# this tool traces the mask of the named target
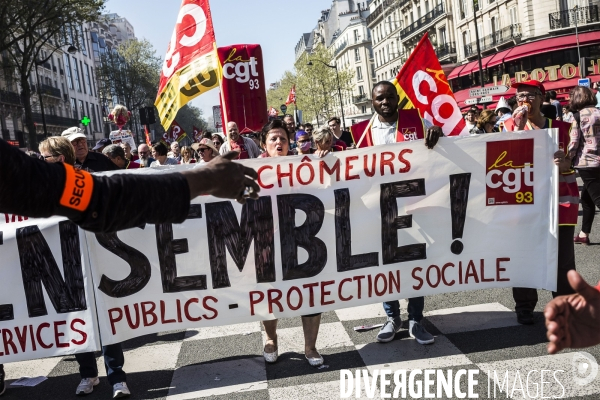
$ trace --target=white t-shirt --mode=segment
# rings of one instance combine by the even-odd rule
[[[373,142],[374,145],[380,145],[387,144],[396,143],[396,137],[397,131],[396,122],[390,123],[384,121],[380,121],[378,116],[376,113],[374,119],[371,129]],[[422,119],[425,129],[426,130],[433,126],[428,120]]]
[[[175,158],[172,158],[168,157],[165,162],[164,164],[160,164],[158,160],[155,160],[155,161],[151,163],[150,167],[157,167],[165,165],[176,165],[180,164],[178,162]]]

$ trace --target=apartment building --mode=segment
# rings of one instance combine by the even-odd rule
[[[370,14],[367,20],[367,26],[371,32],[375,66],[375,73],[377,81],[394,79],[416,45],[425,33],[429,33],[430,40],[442,65],[455,63],[457,59],[454,19],[452,11],[452,0],[374,0],[369,3]]]
[[[477,25],[483,72],[483,85],[488,86],[512,83],[532,79],[542,82],[547,90],[556,90],[560,99],[566,102],[570,90],[577,85],[580,77],[579,65],[580,57],[586,57],[585,74],[594,82],[600,80],[600,24],[598,0],[483,0],[475,4],[470,0],[455,0],[455,15],[458,43],[458,65],[448,76],[460,107],[468,106],[463,102],[468,98],[468,89],[481,86],[475,29]],[[488,106],[494,106],[500,95],[496,95]],[[515,92],[511,89],[503,95],[510,96]]]
[[[367,2],[358,2],[351,0],[333,0],[330,8],[322,11],[316,26],[312,31],[304,34],[296,45],[295,51],[296,61],[305,53],[310,54],[316,46],[323,46],[329,50],[339,71],[346,70],[353,73],[351,90],[342,92],[342,103],[345,125],[349,126],[359,121],[369,118],[372,113],[371,106],[370,91],[374,81],[374,71],[371,38],[366,22],[369,12]],[[337,102],[337,106],[332,113],[342,118],[342,109],[339,104],[337,93],[331,93]]]

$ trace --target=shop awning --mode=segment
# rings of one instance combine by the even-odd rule
[[[524,57],[558,50],[577,47],[576,35],[569,35],[558,37],[545,39],[536,41],[513,47],[490,56],[482,58],[482,65],[484,69],[490,68],[498,65],[504,62],[507,62]],[[478,61],[473,61],[456,68],[448,75],[448,80],[467,75],[473,72],[479,71]],[[600,41],[600,31],[593,31],[579,34],[579,38],[580,46],[586,46]]]
[[[524,57],[568,48],[573,48],[577,47],[577,42],[576,35],[569,35],[560,37],[550,38],[528,43],[523,45],[514,47],[503,57],[502,62],[507,62]],[[587,45],[600,41],[600,31],[593,31],[595,32],[590,32],[579,34],[579,41],[581,47]]]
[[[460,71],[465,68],[468,64],[467,64],[456,67],[447,77],[448,81],[449,80],[457,78],[459,75]]]

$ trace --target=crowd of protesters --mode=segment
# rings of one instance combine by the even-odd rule
[[[595,85],[596,94],[587,87],[576,87],[571,91],[568,104],[561,104],[554,91],[545,91],[543,85],[535,80],[515,83],[516,95],[506,100],[502,98],[494,109],[481,110],[477,107],[469,108],[464,117],[469,133],[473,135],[509,131],[558,128],[560,146],[553,159],[560,171],[559,202],[558,290],[552,296],[576,295],[567,278],[569,271],[575,269],[574,243],[587,245],[596,207],[600,205],[600,87]],[[90,151],[85,135],[80,128],[70,128],[59,137],[50,137],[39,144],[39,157],[48,162],[59,162],[72,165],[90,172],[97,172],[121,169],[150,168],[181,164],[206,164],[219,155],[233,150],[239,152],[238,159],[267,158],[311,154],[321,157],[333,152],[349,151],[358,146],[351,132],[341,129],[341,120],[334,116],[324,126],[315,128],[311,123],[296,124],[292,115],[286,115],[281,119],[275,119],[266,124],[260,132],[240,132],[236,122],[228,122],[225,136],[209,134],[191,146],[180,147],[176,141],[167,146],[163,141],[152,145],[140,144],[137,149],[131,149],[128,144],[112,144],[109,139],[102,139]],[[402,140],[398,134],[403,116],[410,118],[410,112],[398,109],[398,95],[394,86],[384,81],[376,84],[372,92],[374,116],[364,135],[368,134],[370,143],[377,145]],[[114,398],[130,395],[123,369],[124,357],[120,343],[102,348],[109,383],[113,386]],[[316,347],[321,314],[301,316],[305,340],[305,357],[310,365],[317,366],[325,362]],[[409,335],[422,345],[434,343],[434,337],[419,323],[423,317],[424,297],[408,299]],[[76,390],[76,394],[89,394],[99,382],[94,353],[76,354],[82,380]],[[518,323],[534,324],[533,310],[537,302],[537,290],[528,288],[513,288]],[[377,336],[378,342],[390,342],[401,328],[399,301],[393,301],[382,304],[388,318]],[[273,363],[278,359],[277,320],[264,321],[266,340],[263,356],[266,362]],[[579,173],[584,185],[581,197],[584,212],[582,229],[578,236],[574,236],[579,200],[575,171]],[[422,136],[428,148],[433,148],[441,135],[441,129],[424,121]],[[0,365],[1,392],[4,387],[2,367]]]

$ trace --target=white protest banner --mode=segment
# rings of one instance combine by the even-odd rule
[[[503,287],[556,288],[557,260],[557,172],[552,160],[558,142],[546,131],[529,131],[520,133],[501,133],[462,138],[442,138],[433,150],[428,150],[421,140],[335,153],[321,159],[311,156],[256,159],[243,162],[259,171],[260,199],[243,205],[207,196],[194,199],[188,219],[182,224],[149,225],[113,234],[86,234],[95,287],[99,322],[103,345],[162,331],[229,324],[300,315],[396,299],[452,292]]]
[[[93,351],[100,349],[96,314],[91,279],[87,262],[87,249],[83,232],[73,223],[62,218],[35,219],[0,213],[0,258],[2,262],[2,278],[0,282],[0,326],[2,343],[0,347],[0,364],[11,362]]]

